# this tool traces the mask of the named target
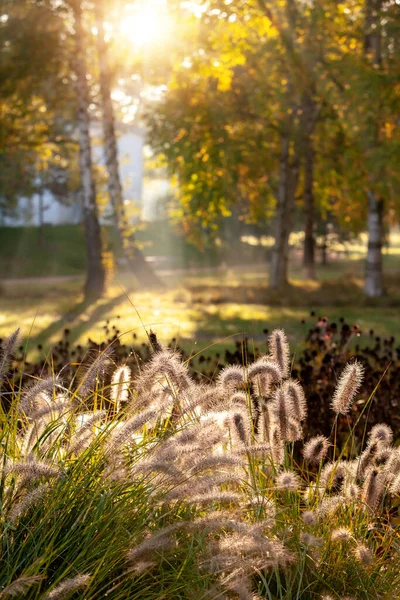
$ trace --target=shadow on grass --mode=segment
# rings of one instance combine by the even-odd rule
[[[73,326],[70,332],[69,337],[70,342],[75,342],[84,332],[89,330],[93,325],[109,318],[113,310],[123,302],[126,298],[125,292],[105,301],[101,301],[90,313],[90,310],[94,303],[90,303],[83,301],[78,303],[68,312],[39,332],[36,336],[31,339],[31,344],[36,345],[46,342],[54,336],[62,333],[73,322]]]

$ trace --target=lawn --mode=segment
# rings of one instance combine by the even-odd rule
[[[0,337],[8,334],[19,325],[25,337],[29,337],[32,351],[39,343],[45,346],[59,339],[65,327],[71,330],[70,338],[73,343],[85,342],[89,337],[97,342],[104,340],[104,325],[107,320],[120,332],[126,344],[135,332],[139,339],[145,339],[145,329],[154,329],[162,340],[168,341],[175,337],[187,350],[201,351],[210,346],[216,351],[232,346],[235,336],[245,335],[259,343],[265,339],[263,330],[283,326],[291,339],[293,350],[299,349],[305,333],[320,315],[336,321],[343,316],[349,323],[357,323],[366,335],[372,328],[377,335],[394,336],[400,340],[400,282],[396,257],[387,256],[385,260],[388,296],[379,301],[367,302],[362,293],[362,260],[336,262],[322,271],[318,282],[304,280],[300,269],[294,266],[291,276],[291,284],[283,295],[271,293],[267,288],[266,264],[250,270],[242,267],[231,269],[166,272],[162,275],[166,288],[159,292],[141,291],[132,276],[118,274],[110,284],[106,296],[90,306],[83,306],[81,291],[83,284],[82,277],[3,282],[0,304]]]

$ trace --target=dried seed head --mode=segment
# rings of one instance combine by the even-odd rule
[[[292,417],[293,419],[292,407],[290,399],[287,394],[282,388],[278,388],[273,395],[272,401],[269,406],[269,409],[271,417],[271,421],[277,425],[281,436],[284,441],[290,437],[289,430],[289,422]]]
[[[376,453],[373,459],[373,463],[375,467],[382,468],[387,464],[391,457],[392,451],[389,447],[384,447]]]
[[[318,547],[322,545],[324,540],[320,537],[314,536],[313,534],[306,532],[302,532],[300,535],[300,540],[305,546],[314,547]]]
[[[370,469],[367,474],[362,490],[362,498],[365,503],[371,511],[375,511],[378,507],[382,499],[384,491],[385,482],[385,478],[382,472],[377,469]]]
[[[281,371],[284,378],[288,377],[290,372],[290,350],[286,335],[283,330],[277,329],[272,332],[268,339],[269,347],[273,359],[279,366]]]
[[[389,488],[391,496],[392,495],[396,495],[400,494],[400,472],[392,481]]]
[[[260,396],[266,396],[269,394],[271,383],[275,384],[278,383],[282,380],[283,376],[282,372],[278,364],[274,361],[265,357],[262,357],[249,366],[247,372],[248,379],[253,385],[254,392]]]
[[[236,392],[230,397],[229,402],[232,405],[237,405],[242,407],[247,410],[248,404],[247,397],[246,393],[237,391],[239,392]]]
[[[393,479],[400,474],[400,448],[398,447],[391,450],[391,453],[389,458],[385,465],[384,470],[386,475],[388,479]]]
[[[376,441],[374,444],[368,445],[366,449],[363,451],[358,459],[356,459],[357,465],[357,476],[363,479],[368,469],[372,466],[374,457],[379,445]]]
[[[4,588],[2,590],[0,593],[0,599],[7,598],[15,597],[20,598],[25,597],[25,595],[31,587],[40,581],[42,581],[45,577],[41,575],[35,576],[22,576],[15,580]]]
[[[288,396],[291,402],[292,407],[293,417],[299,421],[304,421],[307,415],[307,405],[303,389],[301,385],[298,381],[290,380],[283,383],[282,388]]]
[[[154,552],[158,553],[176,546],[176,542],[172,535],[184,528],[187,524],[183,522],[179,522],[165,527],[147,537],[135,547],[127,553],[126,558],[129,563],[134,563],[139,559],[151,559]]]
[[[292,471],[286,470],[278,474],[275,480],[275,485],[276,489],[288,491],[297,491],[301,488],[302,484],[300,477],[296,473]]]
[[[76,576],[67,579],[62,582],[51,591],[45,595],[43,600],[62,600],[74,592],[88,587],[91,580],[91,576],[87,574],[80,574]]]
[[[36,509],[37,504],[45,495],[49,489],[49,485],[47,483],[36,488],[31,492],[27,493],[18,503],[13,506],[9,514],[9,519],[12,524],[22,515],[27,511],[34,505]]]
[[[362,383],[364,369],[360,363],[356,361],[348,363],[341,374],[332,399],[332,408],[336,414],[346,414],[350,409],[352,403]]]
[[[19,411],[27,416],[27,417],[36,418],[36,413],[44,409],[48,408],[51,402],[51,396],[56,385],[60,381],[56,378],[50,377],[45,379],[36,381],[36,382],[24,388],[19,405]]]
[[[332,531],[331,536],[332,541],[347,541],[351,539],[352,537],[352,531],[345,527],[341,527]]]
[[[344,497],[338,495],[336,496],[328,497],[323,500],[320,504],[317,509],[317,514],[318,518],[322,519],[328,516],[332,515],[340,509],[344,504]]]
[[[326,490],[324,491],[335,492],[339,492],[344,484],[346,477],[348,474],[348,464],[344,461],[338,461],[340,462],[326,464],[322,470],[320,476],[320,486]]]
[[[164,349],[162,345],[158,340],[156,333],[155,333],[151,330],[150,329],[149,336],[149,342],[154,352],[160,352]]]
[[[354,502],[358,500],[360,496],[361,492],[361,491],[358,485],[354,483],[351,483],[345,482],[344,489],[343,487],[344,494],[347,500],[351,502]]]
[[[186,502],[200,505],[219,504],[240,504],[243,500],[243,495],[236,492],[230,491],[221,491],[217,488],[207,493],[198,494],[186,499]]]
[[[22,475],[26,479],[32,480],[33,479],[37,479],[42,477],[47,478],[57,477],[60,473],[59,467],[53,464],[42,461],[32,460],[24,462],[16,462],[9,465],[7,469],[7,472],[14,475]]]
[[[313,464],[317,464],[326,457],[330,443],[328,439],[322,435],[311,438],[304,446],[303,452],[304,458]]]
[[[85,367],[85,371],[78,388],[79,395],[85,401],[87,396],[94,390],[98,381],[103,378],[110,369],[112,365],[111,361],[114,350],[110,345],[105,350],[96,353],[92,351],[88,362]]]
[[[126,402],[128,399],[128,395],[131,375],[131,371],[129,367],[125,366],[121,366],[116,369],[112,376],[111,385],[110,398],[115,405],[118,412],[121,402]]]
[[[373,427],[369,433],[369,444],[373,444],[374,442],[378,442],[384,446],[390,446],[393,440],[393,431],[388,425],[384,424],[378,424]]]
[[[219,383],[223,388],[231,390],[239,389],[243,388],[245,380],[244,375],[244,371],[243,367],[232,365],[223,369],[219,375],[218,380]]]
[[[373,561],[373,555],[371,551],[366,545],[362,544],[358,544],[354,550],[354,554],[358,562],[363,563],[361,564],[367,565],[371,564]]]
[[[158,415],[157,411],[151,408],[146,410],[143,410],[138,414],[125,421],[120,427],[116,427],[111,433],[108,445],[109,452],[113,452],[125,444],[127,444],[131,441],[132,435],[143,427],[144,425],[153,423]]]
[[[312,511],[307,510],[303,512],[302,517],[303,520],[305,524],[309,526],[313,526],[316,525],[318,519],[316,513]]]
[[[271,426],[270,433],[271,453],[274,465],[278,466],[284,463],[285,457],[285,445],[280,432],[279,425],[275,423]]]
[[[249,443],[251,432],[251,421],[248,410],[240,410],[236,409],[230,414],[229,421],[229,425],[233,436],[236,441],[240,444],[246,445]]]
[[[154,397],[154,390],[159,389],[171,392],[171,386],[173,386],[181,391],[190,388],[193,383],[189,375],[187,365],[183,363],[181,355],[173,350],[164,348],[163,350],[154,353],[151,360],[146,364],[141,373],[135,380],[134,385],[134,389],[138,392],[140,396],[150,394]]]
[[[18,346],[20,338],[20,331],[19,327],[16,331],[7,338],[3,340],[0,350],[0,381],[5,377],[9,368],[11,360]]]

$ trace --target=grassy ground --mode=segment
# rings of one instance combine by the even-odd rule
[[[197,352],[211,345],[215,351],[231,346],[235,336],[246,335],[258,341],[265,339],[262,332],[265,328],[284,327],[293,341],[300,343],[309,327],[313,324],[318,316],[326,316],[332,321],[344,316],[349,323],[357,323],[366,334],[371,328],[379,335],[395,335],[400,341],[400,281],[396,256],[387,256],[385,260],[388,296],[377,302],[366,302],[362,292],[362,261],[336,262],[322,271],[318,282],[305,280],[300,269],[293,267],[291,285],[283,295],[272,294],[267,287],[267,265],[251,270],[242,268],[164,274],[165,289],[160,292],[147,292],[139,289],[133,277],[119,275],[111,282],[106,296],[91,306],[83,306],[81,292],[84,280],[79,277],[67,280],[51,279],[3,283],[2,296],[0,300],[0,337],[20,326],[25,336],[29,336],[32,349],[39,343],[53,342],[60,338],[64,328],[71,329],[71,342],[85,342],[89,336],[98,342],[104,339],[104,324],[109,319],[128,343],[133,333],[145,339],[145,328],[156,330],[162,340],[168,341],[175,336],[187,348]],[[315,311],[315,317],[310,316],[310,311]]]

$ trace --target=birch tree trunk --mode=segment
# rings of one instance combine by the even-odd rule
[[[288,282],[289,244],[289,238],[293,225],[293,213],[295,205],[295,196],[298,179],[298,165],[296,155],[292,160],[290,157],[290,136],[286,131],[282,138],[280,165],[278,197],[275,226],[275,243],[272,252],[270,283],[270,288],[280,288],[285,286]]]
[[[316,279],[315,258],[315,240],[314,233],[315,213],[313,187],[314,175],[314,150],[311,139],[307,139],[305,147],[304,182],[304,232],[303,265],[305,269],[306,275],[309,279]]]
[[[365,294],[369,297],[373,298],[382,296],[384,292],[383,278],[382,257],[383,224],[384,204],[382,200],[377,198],[373,191],[369,190],[367,194],[368,196],[368,244],[365,283]]]
[[[102,250],[101,235],[96,202],[96,191],[92,167],[91,141],[90,137],[88,108],[89,102],[85,54],[84,33],[82,23],[82,13],[80,0],[72,4],[74,16],[76,57],[75,55],[76,75],[77,105],[78,112],[77,117],[79,136],[79,144],[80,152],[79,157],[81,180],[81,189],[87,258],[87,273],[85,285],[85,301],[92,301],[103,294],[105,286],[105,271],[102,259]]]
[[[105,161],[108,174],[107,184],[109,196],[113,211],[114,224],[120,253],[123,255],[132,271],[139,281],[147,286],[158,287],[163,284],[146,261],[141,251],[136,247],[134,237],[131,232],[128,236],[127,229],[128,224],[124,204],[123,190],[119,170],[114,111],[111,95],[111,77],[108,59],[108,50],[104,35],[104,19],[103,0],[97,0],[95,4],[96,24],[98,32],[97,37],[100,78],[100,90],[102,102],[104,146]]]
[[[304,192],[303,196],[304,204],[304,233],[303,264],[308,278],[312,279],[316,279],[315,258],[315,235],[314,231],[315,219],[314,178],[315,151],[313,137],[320,111],[313,98],[314,89],[310,89],[305,93],[302,104],[302,127],[303,141],[304,163]]]
[[[366,263],[365,282],[364,291],[367,296],[373,298],[384,296],[383,272],[382,255],[383,225],[384,205],[383,200],[378,198],[372,186],[367,192],[368,206],[368,246]],[[364,48],[366,59],[372,61],[374,66],[380,67],[382,63],[380,13],[382,6],[382,0],[366,0],[365,9],[365,31]],[[372,115],[372,120],[371,127],[372,131],[371,138],[371,146],[373,150],[379,143],[376,121],[379,118],[378,111]],[[373,185],[374,178],[371,173],[370,180]]]

